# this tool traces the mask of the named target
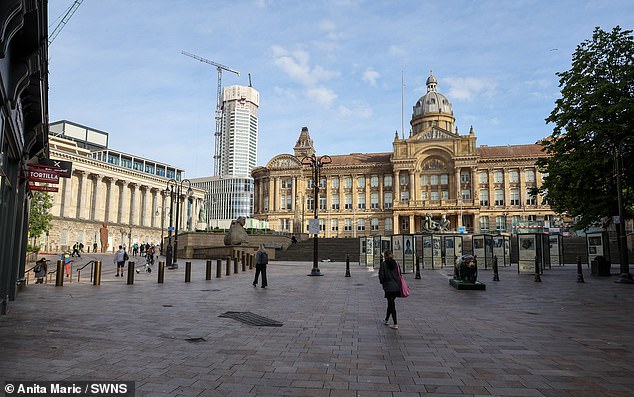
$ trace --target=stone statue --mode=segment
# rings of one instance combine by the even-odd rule
[[[434,221],[431,213],[427,213],[424,220],[423,225],[423,231],[430,232],[447,232],[450,226],[450,222],[443,213],[440,221]]]
[[[101,252],[104,253],[107,251],[108,247],[108,228],[107,226],[104,222],[99,230],[100,232]]]
[[[201,223],[207,222],[206,217],[206,209],[204,203],[200,208],[198,216],[198,222]]]
[[[224,237],[224,244],[227,246],[236,245],[240,245],[248,243],[248,236],[244,227],[246,221],[245,217],[240,216],[236,220],[232,221],[229,229]]]

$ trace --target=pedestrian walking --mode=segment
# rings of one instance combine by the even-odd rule
[[[124,273],[125,261],[129,259],[127,254],[122,245],[119,245],[119,249],[115,254],[113,261],[116,265],[116,273],[115,277],[124,276]]]
[[[71,263],[73,262],[71,259],[71,255],[67,252],[65,252],[61,254],[61,258],[64,265],[66,277],[70,279],[71,273]]]
[[[74,257],[75,255],[75,254],[79,257],[81,257],[79,247],[79,242],[77,242],[73,245],[72,250],[71,257]]]
[[[93,244],[93,252],[96,253],[97,253],[98,244],[95,241]]]
[[[34,268],[34,272],[36,279],[37,279],[36,284],[42,284],[46,276],[47,270],[47,259],[43,257],[36,262],[36,266]]]
[[[253,286],[257,287],[259,274],[261,274],[261,288],[266,288],[268,285],[266,271],[267,266],[268,262],[268,255],[265,249],[263,244],[261,244],[256,252],[255,257],[256,268],[255,277],[253,282]]]
[[[384,261],[381,262],[379,272],[379,280],[384,291],[385,297],[387,300],[387,309],[384,324],[389,326],[389,318],[392,317],[393,323],[390,327],[394,329],[398,329],[397,316],[395,304],[395,299],[401,296],[401,287],[398,264],[394,259],[391,250],[384,251]]]

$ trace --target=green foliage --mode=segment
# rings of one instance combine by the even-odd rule
[[[634,199],[634,171],[627,168],[634,159],[634,46],[632,31],[623,31],[618,25],[610,33],[596,27],[591,38],[580,44],[573,55],[571,69],[557,74],[560,78],[561,98],[556,101],[556,106],[546,121],[554,124],[552,136],[541,143],[550,157],[537,161],[541,171],[547,174],[540,190],[556,213],[566,213],[576,218],[578,229],[598,223],[607,224],[618,211],[615,177],[615,160],[621,152],[625,170],[621,173],[622,189],[625,206],[628,210],[625,218],[631,218]]]
[[[37,191],[33,191],[30,204],[29,221],[29,231],[30,237],[34,239],[34,242],[43,234],[49,231],[51,227],[52,218],[52,214],[49,214],[53,204],[53,200],[51,195],[45,192]]]

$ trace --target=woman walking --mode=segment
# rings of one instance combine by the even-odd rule
[[[398,265],[394,259],[391,250],[384,251],[384,261],[381,263],[379,271],[379,280],[383,288],[387,302],[387,309],[384,324],[388,326],[389,317],[392,316],[393,323],[390,327],[394,329],[398,329],[396,308],[395,305],[395,299],[401,295],[401,288]]]

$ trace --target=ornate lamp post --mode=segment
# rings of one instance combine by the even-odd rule
[[[331,163],[331,159],[330,156],[326,155],[318,157],[314,154],[311,156],[305,156],[301,162],[304,165],[308,165],[312,167],[312,177],[314,193],[314,198],[313,202],[314,210],[314,216],[313,227],[314,237],[313,262],[313,267],[309,276],[322,276],[322,275],[318,266],[318,235],[319,231],[318,216],[319,190],[319,182],[320,168],[325,165]]]
[[[619,222],[618,226],[619,230],[619,244],[620,278],[615,282],[631,284],[634,284],[634,280],[629,271],[629,262],[624,212],[625,212],[623,200],[621,180],[623,169],[623,145],[627,139],[633,136],[627,136],[614,146],[614,163],[616,182],[617,196],[618,214]]]
[[[168,244],[166,248],[166,266],[171,269],[172,263],[172,231],[174,230],[173,223],[173,211],[174,191],[177,186],[176,180],[170,179],[164,192],[165,195],[169,194],[170,200],[169,214],[168,239]]]
[[[191,183],[188,179],[184,179],[178,184],[178,188],[176,196],[177,207],[176,210],[176,225],[174,243],[173,260],[171,265],[168,269],[177,269],[178,267],[177,259],[178,253],[178,239],[180,224],[180,209],[182,201],[182,197],[183,183],[187,182],[188,186],[187,193],[187,198],[190,199],[193,194],[191,187]]]

